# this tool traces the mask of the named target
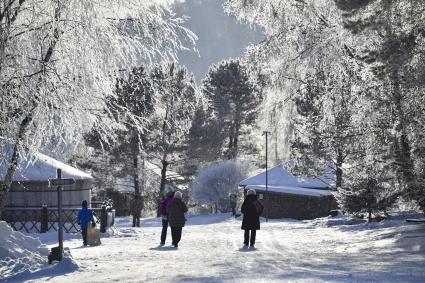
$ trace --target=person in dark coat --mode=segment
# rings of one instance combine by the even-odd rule
[[[143,201],[142,197],[139,194],[135,194],[133,199],[131,200],[130,205],[130,211],[133,217],[133,223],[132,227],[140,227],[140,222],[141,212],[143,208]]]
[[[174,194],[174,190],[172,188],[168,187],[167,186],[165,194],[166,193],[165,197],[161,203],[160,204],[159,210],[162,218],[162,226],[161,239],[160,246],[166,245],[165,244],[167,233],[168,225],[169,225],[167,212],[166,209],[168,205],[173,199]]]
[[[168,205],[166,209],[167,211],[169,224],[171,228],[172,236],[172,245],[177,248],[180,241],[182,233],[182,229],[185,225],[186,219],[184,214],[189,210],[182,200],[182,193],[178,191],[174,195],[173,199]]]
[[[82,209],[78,211],[77,222],[80,226],[83,239],[83,245],[87,247],[87,229],[90,222],[92,222],[92,226],[95,227],[95,223],[92,210],[88,208],[88,204],[86,200],[82,200]]]
[[[261,203],[257,198],[256,191],[251,189],[247,191],[247,195],[242,205],[241,210],[243,214],[242,228],[244,231],[244,246],[247,248],[248,244],[253,248],[255,244],[256,236],[256,230],[260,230],[260,223],[259,218],[261,214],[263,209],[263,205]]]

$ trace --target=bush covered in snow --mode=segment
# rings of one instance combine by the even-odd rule
[[[219,161],[200,169],[192,185],[191,192],[191,197],[200,204],[205,204],[212,205],[215,209],[215,211],[227,211],[229,208],[229,193],[238,193],[238,183],[242,180],[246,178],[249,172],[249,165],[245,162],[230,160],[226,161]]]

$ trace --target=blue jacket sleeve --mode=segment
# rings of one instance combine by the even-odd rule
[[[77,220],[77,224],[81,225],[81,213],[82,215],[81,211],[81,209],[78,213]]]

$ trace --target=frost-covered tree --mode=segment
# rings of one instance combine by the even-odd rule
[[[376,168],[386,173],[394,185],[391,189],[404,191],[404,196],[417,202],[423,210],[425,203],[424,166],[424,119],[422,114],[425,110],[422,102],[424,95],[424,69],[423,65],[425,40],[424,2],[414,0],[388,0],[366,1],[344,0],[327,1],[255,0],[227,0],[224,8],[239,19],[252,25],[258,25],[265,30],[266,40],[249,48],[245,60],[257,66],[269,79],[272,97],[266,97],[267,105],[262,109],[271,110],[275,104],[287,106],[284,110],[300,109],[292,106],[311,86],[311,76],[321,69],[317,62],[323,62],[334,81],[321,81],[321,87],[334,86],[332,91],[326,90],[327,98],[310,102],[331,106],[339,106],[335,85],[342,89],[343,75],[350,74],[341,67],[341,58],[348,56],[358,67],[352,68],[352,93],[355,97],[347,110],[353,115],[352,125],[361,129],[361,155],[346,159],[352,169],[350,178],[356,180],[362,166]],[[303,125],[311,128],[300,145],[307,144],[305,153],[315,151],[310,146],[315,143],[322,157],[330,150],[328,141],[333,140],[335,149],[333,154],[336,158],[341,148],[349,149],[348,153],[357,151],[350,139],[344,139],[349,147],[341,147],[344,143],[334,143],[346,135],[341,135],[335,139],[333,134],[328,138],[323,134],[331,129],[321,127],[325,124],[317,122],[338,117],[337,112],[326,111],[322,108],[318,117],[312,116],[308,118],[312,123]],[[287,116],[273,116],[268,125],[276,121],[284,128],[297,130],[297,126],[288,121]],[[292,112],[296,122],[300,118],[299,113]],[[355,113],[351,106],[358,106]],[[325,158],[335,160],[330,155]]]
[[[211,102],[213,111],[218,120],[226,138],[227,157],[231,159],[238,155],[240,136],[242,136],[247,128],[253,125],[258,115],[258,107],[262,100],[262,94],[250,80],[249,74],[247,68],[238,60],[231,60],[227,61],[223,61],[215,65],[211,66],[206,76],[202,82],[202,90],[205,96],[209,98]]]
[[[312,175],[318,177],[326,175],[332,170],[335,175],[335,187],[341,187],[343,183],[343,166],[348,163],[352,166],[358,164],[364,154],[362,139],[363,139],[363,115],[358,115],[361,107],[358,103],[361,92],[360,87],[362,83],[360,79],[354,63],[342,53],[339,62],[326,63],[317,65],[315,72],[308,79],[306,86],[295,98],[297,114],[294,118],[294,126],[293,139],[291,143],[291,158],[296,164],[295,169],[296,173]]]
[[[189,132],[188,143],[187,149],[185,154],[187,159],[185,163],[185,171],[186,175],[195,175],[197,168],[203,165],[218,160],[222,157],[222,148],[223,142],[226,138],[219,119],[214,114],[208,103],[199,103],[194,115]]]
[[[325,0],[307,1],[274,0],[270,1],[262,0],[229,0],[224,3],[226,11],[235,16],[241,21],[263,29],[266,39],[249,47],[244,60],[251,69],[258,70],[253,73],[262,78],[265,97],[261,112],[262,122],[258,125],[260,129],[273,130],[272,134],[274,155],[276,160],[289,157],[289,136],[294,127],[291,120],[295,113],[294,101],[300,91],[306,88],[309,78],[313,74],[320,60],[329,64],[340,61],[340,55],[346,47],[351,45],[351,41],[346,38],[342,24],[341,13],[334,3]],[[281,157],[276,152],[282,152]]]
[[[335,195],[340,207],[345,211],[351,214],[367,213],[369,221],[372,221],[372,213],[385,212],[396,202],[400,195],[389,188],[381,184],[379,184],[377,180],[372,178],[364,178],[355,182],[351,188],[339,188],[337,193]]]
[[[213,205],[215,212],[220,211],[227,211],[229,208],[229,194],[232,193],[238,194],[238,183],[249,175],[249,168],[248,163],[232,160],[228,160],[224,161],[220,161],[207,165],[199,170],[191,187],[191,197],[200,204]]]
[[[369,111],[377,113],[376,119],[370,123],[370,131],[375,133],[375,137],[369,145],[380,157],[381,163],[385,162],[383,169],[393,171],[400,184],[404,189],[406,198],[414,200],[425,210],[425,187],[423,183],[423,155],[417,153],[423,152],[424,145],[423,130],[424,120],[422,114],[425,108],[422,102],[425,91],[424,76],[425,70],[423,63],[425,47],[425,2],[412,0],[346,1],[334,0],[344,13],[344,23],[346,28],[352,32],[358,43],[355,52],[356,57],[367,64],[374,74],[374,79],[372,83],[376,85],[373,95],[366,101],[366,105],[375,106]]]
[[[127,173],[131,172],[133,176],[135,194],[140,196],[139,179],[139,174],[140,168],[139,161],[142,151],[146,146],[149,129],[148,121],[150,116],[154,111],[154,91],[148,73],[144,67],[133,68],[127,80],[119,79],[117,83],[116,96],[109,101],[110,109],[118,121],[124,126],[124,130],[118,130],[118,137],[119,141],[118,146],[113,146],[113,155],[115,159],[123,161],[125,168],[132,168]]]
[[[342,166],[353,153],[357,152],[358,143],[353,142],[358,134],[359,125],[354,103],[363,86],[359,75],[362,71],[352,57],[351,46],[354,44],[343,27],[341,13],[333,2],[325,1],[275,1],[253,0],[248,1],[228,0],[225,6],[227,10],[241,20],[262,27],[266,35],[266,40],[249,48],[245,60],[251,65],[257,65],[262,75],[267,77],[267,96],[262,107],[266,123],[260,126],[267,129],[274,129],[275,141],[274,151],[278,152],[279,135],[293,138],[280,139],[285,148],[280,151],[290,151],[285,155],[297,161],[297,173],[319,176],[323,175],[323,170],[328,170],[327,164],[334,162],[338,187],[342,182]],[[279,155],[275,153],[275,159],[279,159]]]
[[[187,146],[188,135],[193,117],[195,113],[195,107],[198,101],[197,92],[193,74],[189,73],[187,69],[175,63],[162,64],[154,65],[150,72],[150,76],[154,90],[154,95],[156,102],[155,113],[152,119],[152,130],[151,137],[152,143],[147,145],[148,150],[161,162],[161,181],[158,196],[158,210],[166,181],[166,174],[168,166],[172,163],[176,164],[179,160],[179,153],[181,156]]]
[[[101,134],[109,133],[114,124],[105,113],[105,97],[113,94],[115,83],[116,72],[130,63],[174,58],[176,49],[182,48],[185,40],[191,41],[196,37],[181,25],[183,20],[174,17],[170,10],[151,1],[109,0],[104,1],[54,0],[8,0],[0,2],[0,102],[2,113],[0,117],[0,138],[3,144],[11,145],[0,161],[7,163],[8,169],[3,181],[0,192],[0,207],[3,206],[6,194],[10,188],[13,174],[20,158],[24,158],[25,154],[45,148],[51,150],[68,149],[78,145],[82,139],[82,135],[95,126]]]
[[[134,67],[127,78],[121,78],[117,79],[115,94],[109,98],[107,103],[109,112],[121,127],[115,131],[116,142],[110,144],[103,142],[100,134],[94,128],[86,137],[86,144],[96,149],[96,156],[92,156],[93,159],[101,159],[106,156],[108,166],[113,166],[113,170],[105,169],[116,177],[126,178],[130,174],[133,178],[134,191],[136,195],[140,195],[139,181],[140,163],[139,159],[144,156],[142,153],[146,147],[149,130],[149,117],[154,113],[154,104],[153,89],[149,74],[144,66]],[[98,169],[105,170],[104,168]]]

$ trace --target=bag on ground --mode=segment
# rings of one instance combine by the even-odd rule
[[[89,225],[87,229],[87,244],[91,246],[96,246],[101,244],[100,237],[100,233],[99,229],[90,225]]]

